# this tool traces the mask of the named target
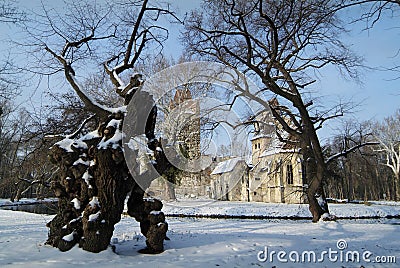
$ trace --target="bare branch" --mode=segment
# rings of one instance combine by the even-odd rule
[[[347,157],[347,155],[365,146],[370,146],[379,145],[379,143],[377,142],[366,142],[354,146],[349,149],[344,150],[338,153],[327,158],[326,163],[327,165],[338,158],[343,157]]]
[[[83,90],[78,84],[75,78],[75,74],[71,66],[70,65],[63,56],[58,55],[48,47],[46,45],[45,50],[47,51],[63,65],[64,69],[65,76],[67,80],[85,105],[87,109],[93,112],[99,116],[100,117],[104,118],[108,116],[111,112],[109,108],[103,107],[95,101],[88,96],[88,93]]]

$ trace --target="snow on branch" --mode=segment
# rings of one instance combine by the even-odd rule
[[[375,137],[379,142],[378,144],[380,145],[381,149],[375,151],[380,152],[382,152],[386,154],[386,162],[383,164],[385,165],[391,169],[394,173],[395,174],[399,174],[400,172],[400,141],[392,141],[386,142],[379,138],[380,137]]]
[[[353,146],[353,147],[342,151],[329,157],[325,162],[327,164],[331,163],[333,161],[338,158],[343,157],[347,157],[348,154],[353,152],[365,146],[369,146],[378,145],[380,144],[377,142],[365,142],[367,143],[363,143]]]
[[[66,135],[60,134],[54,134],[46,135],[45,138],[47,139],[58,138],[62,138],[73,139],[77,137],[79,133],[80,133],[87,123],[95,117],[95,115],[92,115],[84,120],[81,124],[77,130],[72,133],[65,136]]]

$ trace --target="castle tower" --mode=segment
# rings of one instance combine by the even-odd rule
[[[250,191],[249,198],[252,201],[280,203],[305,203],[305,198],[304,191],[305,187],[304,183],[305,171],[302,164],[302,157],[298,147],[292,144],[284,142],[280,138],[291,140],[296,140],[281,129],[275,119],[270,112],[263,112],[254,118],[254,127],[255,133],[251,140],[252,144],[252,161],[253,167],[250,173],[249,186]],[[270,101],[279,105],[275,98]],[[288,124],[291,124],[288,118]]]
[[[193,99],[190,90],[186,89],[177,89],[174,96],[169,100],[168,105],[169,114],[167,115],[168,121],[167,125],[168,129],[163,130],[165,135],[181,156],[192,162],[196,163],[196,160],[200,158],[201,154],[200,141],[200,105],[198,100]],[[183,171],[177,179],[177,185],[166,184],[164,179],[155,180],[152,184],[148,191],[157,197],[170,199],[169,192],[172,188],[178,196],[201,196],[208,195],[210,180],[210,171],[193,172],[187,171]]]
[[[176,135],[176,142],[181,145],[181,152],[187,159],[192,160],[199,158],[201,154],[200,147],[200,109],[198,100],[192,99],[192,95],[189,89],[177,89],[173,99],[171,99],[169,106],[170,111],[175,111],[174,115],[176,120],[179,121],[176,125],[178,128],[173,130],[177,132]]]
[[[254,122],[254,135],[251,140],[252,146],[252,164],[255,165],[259,162],[261,155],[265,149],[269,147],[274,136],[275,130],[275,124],[271,115],[267,110],[255,117]]]

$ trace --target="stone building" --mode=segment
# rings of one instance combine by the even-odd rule
[[[210,168],[200,171],[192,171],[201,169],[197,165],[201,156],[200,139],[200,112],[199,101],[193,98],[189,89],[177,89],[174,96],[170,101],[168,107],[168,122],[164,123],[163,135],[171,142],[170,146],[174,146],[177,151],[185,161],[178,163],[173,163],[179,168],[183,170],[179,175],[176,185],[169,184],[162,178],[154,181],[148,191],[157,196],[168,199],[169,197],[164,195],[171,190],[172,186],[176,194],[183,196],[188,196],[193,197],[209,195],[210,181]]]
[[[288,136],[284,131],[276,128],[277,125],[273,117],[268,113],[264,113],[259,115],[254,127],[255,133],[251,140],[252,146],[252,162],[253,166],[249,175],[250,201],[254,201],[280,203],[305,203],[305,172],[302,157],[297,147],[291,144],[283,142],[278,138],[277,131],[283,139],[293,140],[293,138]]]
[[[283,142],[278,138],[277,131],[285,138],[290,139],[284,132],[276,128],[277,124],[272,116],[265,112],[256,117],[254,128],[255,132],[251,140],[252,148],[252,161],[251,168],[247,166],[246,162],[240,158],[235,158],[219,163],[215,169],[211,172],[211,185],[212,197],[216,199],[223,200],[249,201],[279,203],[305,203],[305,175],[302,157],[297,147]]]
[[[199,101],[192,98],[192,95],[189,89],[177,89],[173,99],[171,99],[168,108],[170,114],[169,117],[174,122],[169,122],[173,128],[171,132],[176,136],[170,139],[172,140],[181,146],[181,150],[185,157],[192,160],[199,158],[201,154],[200,147],[200,112]],[[170,133],[164,133],[167,135]]]
[[[192,98],[191,92],[187,89],[178,89],[168,105],[169,117],[164,133],[172,142],[171,146],[175,146],[176,151],[182,155],[187,162],[180,168],[184,170],[179,176],[177,185],[168,184],[163,178],[154,181],[148,191],[159,197],[167,199],[171,197],[166,194],[172,190],[180,196],[192,197],[207,196],[218,200],[237,201],[250,201],[280,203],[305,203],[305,172],[302,157],[298,148],[288,143],[282,142],[278,137],[277,132],[284,138],[289,140],[293,138],[286,135],[284,131],[277,129],[277,123],[270,113],[266,112],[259,114],[254,121],[254,134],[251,140],[252,147],[251,158],[251,165],[242,158],[232,156],[227,159],[215,158],[210,167],[199,172],[193,172],[189,167],[197,169],[196,164],[201,156],[200,137],[200,111],[199,102]]]
[[[211,195],[210,197],[214,199],[228,201],[249,201],[248,182],[249,184],[249,168],[244,159],[240,157],[236,157],[218,163],[217,165],[211,173],[211,182],[210,189]]]

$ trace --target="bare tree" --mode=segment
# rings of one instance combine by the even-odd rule
[[[4,101],[11,101],[18,93],[18,83],[16,78],[15,80],[16,69],[13,65],[13,63],[9,56],[5,55],[6,50],[3,50],[1,56],[6,58],[0,60],[0,117],[2,114],[2,109],[4,105]],[[5,27],[11,23],[15,23],[24,21],[25,17],[25,13],[19,10],[15,7],[14,3],[8,0],[0,0],[0,26]],[[4,42],[4,40],[1,41]]]
[[[349,0],[343,0],[338,2],[337,9],[346,9],[356,7],[363,7],[362,13],[360,17],[354,19],[354,22],[359,21],[364,21],[367,23],[366,26],[367,29],[373,27],[376,22],[378,22],[384,12],[388,11],[391,13],[400,7],[400,0],[353,0],[355,1]]]
[[[2,114],[0,116],[0,182],[1,190],[0,194],[2,198],[9,198],[12,194],[14,190],[14,182],[15,171],[14,167],[16,166],[17,158],[16,160],[17,152],[15,144],[17,135],[19,128],[17,123],[13,117],[12,110],[10,107],[10,103],[4,102],[1,107]]]
[[[187,47],[198,56],[218,61],[253,75],[263,86],[262,90],[256,94],[248,97],[271,109],[273,115],[292,140],[281,137],[282,141],[289,143],[296,141],[304,158],[307,172],[308,199],[314,222],[319,220],[322,215],[329,212],[323,189],[324,180],[327,170],[326,163],[316,131],[329,119],[342,115],[345,107],[337,107],[329,112],[315,109],[313,100],[307,100],[306,88],[316,81],[314,73],[329,64],[336,66],[352,77],[356,76],[356,68],[360,61],[339,39],[340,34],[344,29],[335,13],[336,5],[330,1],[226,1],[204,1],[202,13],[194,11],[187,25],[183,39]],[[281,106],[265,100],[266,92],[270,92],[280,99]]]
[[[374,136],[379,143],[379,151],[384,154],[384,159],[383,164],[390,168],[394,175],[395,179],[394,187],[395,189],[395,199],[396,201],[400,200],[400,110],[397,110],[394,115],[386,118],[381,123],[377,123],[375,127]]]
[[[26,15],[15,7],[14,3],[8,0],[0,0],[0,23],[15,23],[21,21],[25,16]]]
[[[149,149],[154,151],[155,164],[154,168],[160,174],[169,169],[170,165],[163,152],[155,149],[162,146],[160,140],[156,139],[154,128],[157,110],[151,96],[147,93],[139,90],[143,82],[142,75],[133,72],[139,63],[145,63],[148,57],[155,57],[158,52],[162,50],[162,43],[168,36],[168,30],[159,24],[160,17],[167,15],[174,20],[178,19],[168,6],[164,7],[145,1],[126,1],[113,5],[102,5],[90,2],[74,1],[68,4],[66,14],[59,14],[54,10],[49,10],[43,7],[43,14],[25,26],[25,30],[30,36],[29,45],[33,50],[31,54],[35,58],[31,71],[37,74],[50,76],[61,74],[79,98],[85,111],[93,115],[84,120],[80,126],[72,133],[60,133],[64,138],[53,145],[50,154],[51,161],[58,166],[59,171],[50,184],[59,201],[59,211],[55,218],[47,225],[50,229],[47,243],[63,250],[68,250],[78,243],[84,250],[98,252],[107,248],[116,223],[120,220],[126,196],[129,192],[128,213],[140,222],[142,232],[147,238],[147,247],[146,252],[157,253],[162,251],[167,227],[163,213],[154,214],[149,212],[160,210],[163,204],[156,200],[152,202],[143,200],[145,187],[138,184],[140,173],[130,173],[127,164],[137,165],[137,152],[133,151],[126,160],[122,148],[122,125],[126,115],[126,106],[134,107],[129,122],[137,125],[136,129],[147,137]],[[91,75],[87,70],[97,73],[105,73],[110,85],[124,106],[112,107],[112,103],[101,103],[97,97],[98,91],[89,92],[90,84],[78,82]],[[86,125],[94,118],[101,123],[95,131],[88,131]],[[56,140],[61,135],[52,135]],[[134,95],[140,95],[132,101]],[[151,115],[145,114],[147,110]]]
[[[21,111],[15,103],[15,99],[18,95],[20,90],[20,85],[17,81],[14,69],[10,61],[6,60],[0,70],[0,182],[2,190],[1,193],[2,198],[9,198],[12,194],[14,186],[13,186],[18,164],[17,153],[21,148],[21,131],[23,131],[23,121],[19,125],[19,120],[24,121],[19,116],[21,115]]]
[[[350,20],[350,23],[357,23],[361,22],[364,23],[364,30],[372,29],[375,25],[385,17],[390,17],[395,18],[400,11],[400,0],[343,0],[338,3],[338,10],[345,10],[350,9],[355,10],[357,7],[360,12],[354,12]],[[392,79],[399,79],[400,65],[396,64],[390,66],[382,66],[378,68],[385,71],[393,72],[396,76]],[[400,54],[400,48],[398,48],[397,51],[393,51],[394,58],[398,58]]]
[[[350,202],[355,199],[360,200],[378,200],[386,197],[390,198],[391,176],[387,176],[386,168],[379,164],[380,155],[374,150],[377,143],[373,137],[373,123],[369,121],[358,123],[354,120],[345,121],[338,129],[340,133],[333,137],[324,147],[324,151],[326,155],[341,155],[342,157],[336,158],[328,162],[329,176],[327,180],[327,191],[332,198],[345,199]]]

